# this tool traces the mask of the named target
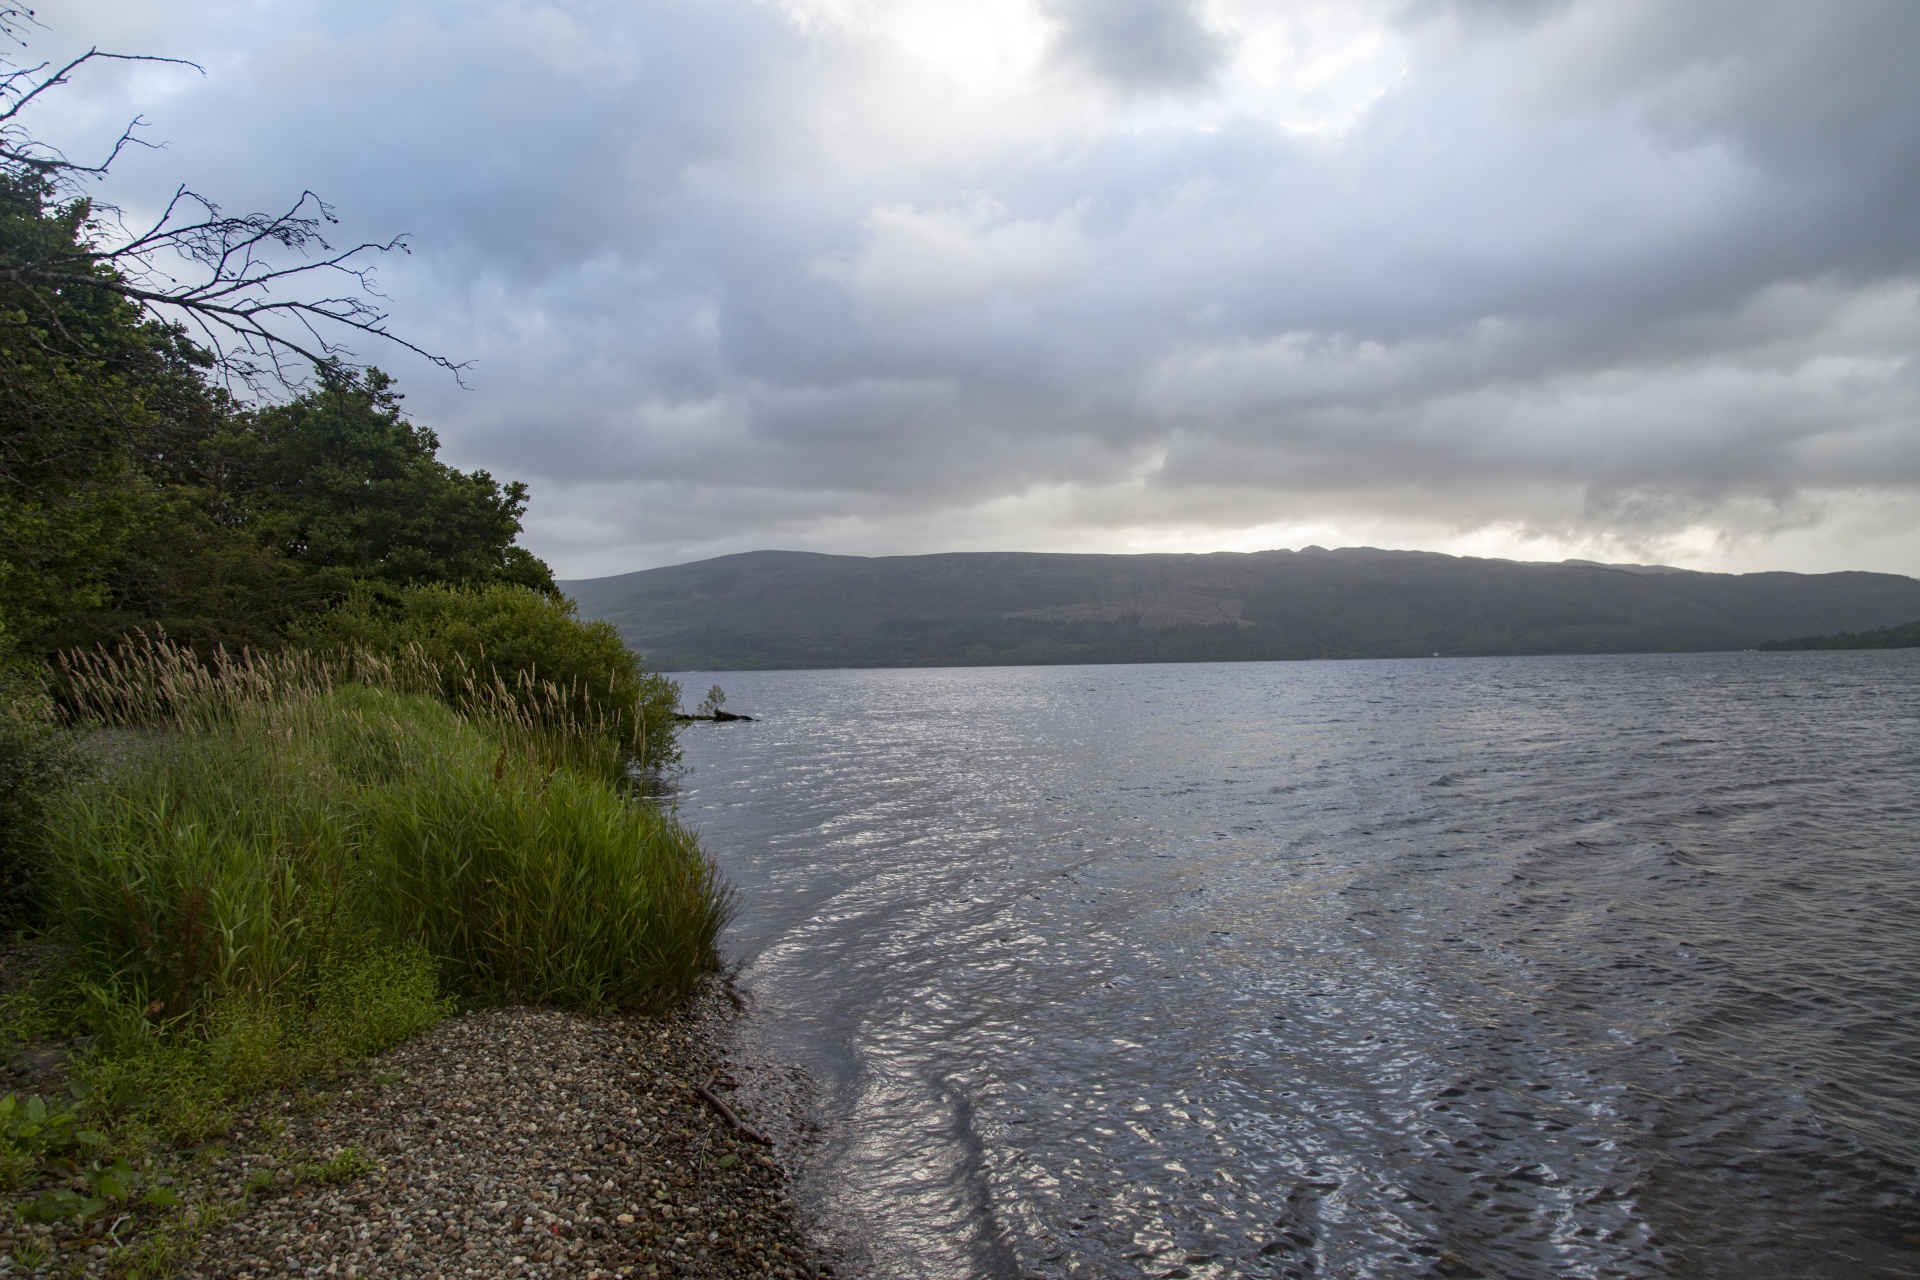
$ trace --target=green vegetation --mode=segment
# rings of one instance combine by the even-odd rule
[[[6,1008],[13,1042],[86,1033],[92,1042],[69,1066],[74,1103],[10,1095],[0,1106],[0,1178],[29,1193],[14,1206],[24,1222],[128,1213],[148,1225],[141,1248],[173,1258],[204,1217],[163,1193],[169,1152],[224,1132],[237,1098],[330,1077],[439,1020],[454,1006],[523,1001],[593,1011],[656,1009],[685,996],[715,964],[715,941],[729,914],[729,896],[690,831],[623,785],[610,750],[590,748],[599,724],[547,685],[474,687],[452,706],[440,670],[416,647],[401,653],[288,651],[205,661],[183,646],[150,644],[66,658],[62,682],[69,721],[86,730],[99,766],[43,799],[31,887],[59,965]]]
[[[619,744],[624,755],[646,769],[664,768],[679,760],[673,718],[680,692],[673,682],[640,666],[610,623],[581,623],[571,600],[508,584],[468,590],[433,583],[394,591],[363,587],[339,607],[294,628],[294,638],[319,651],[416,653],[441,673],[440,694],[455,706],[472,707],[509,691],[525,702],[528,691],[539,688],[542,723],[565,722],[590,726],[593,740]]]
[[[182,378],[179,400],[199,397],[185,421],[147,415],[123,421],[122,461],[90,485],[90,500],[116,522],[113,537],[101,537],[96,519],[26,525],[40,544],[21,548],[19,564],[60,566],[57,593],[13,591],[20,636],[40,652],[119,641],[132,633],[161,631],[202,651],[279,648],[302,621],[349,597],[362,584],[396,588],[428,583],[479,588],[508,583],[551,594],[556,590],[546,566],[514,543],[526,501],[524,485],[499,485],[486,472],[462,473],[438,461],[434,433],[405,421],[385,375],[329,368],[315,388],[283,404],[251,409]],[[88,539],[105,554],[86,555]]]
[[[176,331],[147,319],[138,306],[109,291],[27,287],[9,273],[0,282],[0,378],[10,390],[0,404],[0,617],[15,644],[46,651],[60,634],[131,604],[148,576],[135,566],[145,542],[163,546],[162,528],[193,523],[202,506],[190,500],[196,468],[176,462],[176,444],[195,454],[231,412],[231,405],[205,379],[204,363]],[[55,185],[42,174],[0,173],[0,261],[8,265],[87,240],[91,207],[84,199],[59,204]],[[182,549],[174,588],[200,592],[217,576],[247,573],[228,564],[209,576],[200,560],[230,558],[236,547]]]
[[[125,723],[129,711],[160,704],[171,732],[126,741],[119,765],[61,799],[48,819],[46,876],[52,925],[73,948],[72,971],[119,1003],[174,1018],[230,994],[265,999],[307,991],[342,958],[398,948],[432,957],[443,987],[469,1002],[526,1001],[586,1009],[655,1007],[687,993],[710,964],[726,901],[690,833],[654,806],[634,803],[604,777],[581,771],[550,747],[554,735],[585,736],[577,725],[531,716],[505,698],[459,713],[437,698],[437,672],[424,661],[333,664],[300,653],[209,668],[181,650],[157,646],[75,670],[73,687],[81,708],[105,724]]]
[[[1183,555],[1095,555],[976,553],[866,558],[791,552],[755,552],[564,585],[587,617],[609,620],[656,667],[677,672],[769,668],[1216,661],[1689,651],[1750,648],[1771,637],[1814,631],[1870,628],[1920,615],[1920,580],[1889,574],[1716,574],[1582,563],[1536,564],[1362,548],[1309,550]]]
[[[1883,627],[1863,632],[1842,632],[1830,635],[1819,635],[1760,643],[1758,649],[1771,651],[1847,649],[1892,649],[1920,647],[1920,619],[1900,625]]]
[[[31,1063],[60,1093],[0,1095],[0,1245],[25,1269],[52,1257],[31,1223],[80,1222],[113,1241],[116,1274],[167,1275],[235,1202],[184,1204],[170,1188],[192,1148],[228,1130],[238,1101],[263,1089],[309,1090],[465,1005],[527,1001],[593,1011],[654,1009],[684,996],[711,967],[730,899],[692,833],[643,795],[642,774],[675,764],[678,685],[642,667],[607,623],[583,623],[542,562],[517,544],[528,490],[441,463],[435,433],[408,420],[389,376],[345,363],[318,333],[328,324],[388,338],[378,308],[352,296],[296,297],[304,271],[355,267],[318,238],[325,208],[232,217],[187,194],[156,230],[131,243],[79,188],[94,173],[33,142],[19,112],[97,52],[61,70],[0,68],[0,512],[0,927],[0,1061]],[[358,1176],[372,1166],[357,1153],[293,1153],[251,1194]],[[25,11],[0,3],[0,36],[16,37]],[[155,263],[202,276],[197,283],[167,277]]]
[[[357,584],[516,584],[551,594],[555,589],[548,567],[515,543],[528,495],[520,483],[501,485],[484,471],[464,473],[438,461],[435,433],[406,420],[390,377],[329,362],[318,367],[312,384],[281,403],[247,404],[226,392],[216,360],[112,287],[125,284],[112,265],[88,257],[99,232],[87,199],[62,199],[61,187],[45,173],[0,167],[0,380],[9,390],[0,401],[0,629],[17,655],[41,660],[53,652],[160,630],[203,651],[278,648],[295,622],[347,597]],[[32,264],[62,252],[99,288],[33,282]]]

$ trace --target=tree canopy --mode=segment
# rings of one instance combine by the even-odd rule
[[[217,438],[214,447],[230,503],[256,525],[265,539],[295,562],[314,569],[338,569],[395,586],[434,581],[478,585],[512,583],[550,592],[556,589],[547,567],[514,542],[528,498],[524,483],[499,484],[485,471],[463,473],[438,460],[436,433],[406,420],[391,379],[376,369],[363,373],[329,371],[312,393],[247,416]]]
[[[95,53],[50,72],[40,67],[0,73],[0,442],[0,650],[22,658],[156,628],[197,647],[273,647],[298,620],[348,596],[357,584],[555,587],[548,567],[517,544],[528,490],[440,462],[435,432],[408,420],[391,377],[347,364],[315,327],[328,319],[387,336],[370,303],[287,295],[306,270],[360,271],[350,260],[318,238],[326,212],[269,217],[221,218],[212,203],[182,194],[208,216],[128,233],[80,190],[80,180],[106,167],[77,165],[32,141],[20,112]],[[199,280],[157,282],[149,264],[163,252],[204,269]],[[279,398],[261,397],[257,374],[276,374]],[[291,374],[288,360],[312,359],[311,375]],[[275,247],[296,257],[277,267],[266,252]],[[238,380],[255,399],[240,399],[229,388]]]

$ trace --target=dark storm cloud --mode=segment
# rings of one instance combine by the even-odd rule
[[[402,363],[410,400],[462,463],[534,480],[536,543],[576,575],[755,544],[867,550],[965,545],[1091,546],[1176,529],[1199,539],[1297,518],[1443,534],[1498,527],[1578,545],[1654,546],[1687,530],[1734,538],[1834,526],[1872,509],[1910,535],[1920,494],[1920,221],[1912,217],[1920,174],[1920,8],[1902,4],[1609,0],[1384,7],[1346,42],[1314,33],[1368,16],[1361,6],[1050,2],[1031,11],[1032,76],[1008,90],[992,49],[942,81],[951,33],[894,38],[886,6],[781,8],[755,3],[242,6],[207,0],[159,22],[121,6],[45,8],[50,36],[197,57],[207,78],[119,72],[89,81],[52,122],[76,138],[143,111],[170,149],[128,158],[113,191],[133,204],[184,178],[240,207],[316,187],[364,234],[413,231],[417,253],[383,270],[402,330],[476,363],[471,394]],[[1296,81],[1325,95],[1348,47],[1389,59],[1341,105],[1285,96]]]

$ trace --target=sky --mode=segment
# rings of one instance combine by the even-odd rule
[[[413,252],[379,267],[396,331],[471,366],[463,381],[372,340],[353,349],[398,377],[412,416],[439,432],[447,460],[530,483],[526,543],[570,579],[769,547],[873,555],[957,550],[1190,551],[1365,545],[1544,560],[1572,557],[1738,571],[1920,570],[1920,12],[1906,0],[797,0],[402,0],[48,0],[22,57],[55,57],[90,47],[192,59],[202,70],[144,64],[89,68],[30,122],[79,157],[138,115],[158,148],[125,155],[102,190],[136,218],[183,182],[233,210],[279,207],[309,188],[337,208],[347,238],[408,234]]]

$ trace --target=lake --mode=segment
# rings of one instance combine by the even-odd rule
[[[689,704],[716,681],[749,723],[689,725],[678,803],[738,891],[739,915],[722,942],[748,1000],[752,1052],[805,1068],[826,1130],[801,1179],[801,1194],[880,1277],[1914,1276],[1920,1266],[1920,650],[1338,662],[718,673],[681,676]]]

